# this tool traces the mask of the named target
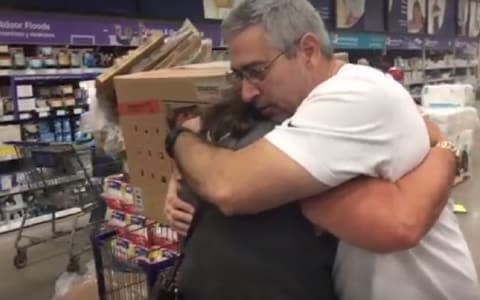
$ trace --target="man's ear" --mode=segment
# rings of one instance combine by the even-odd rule
[[[302,54],[308,62],[308,63],[312,63],[316,60],[317,60],[320,53],[320,43],[318,39],[314,34],[310,33],[307,33],[300,39],[299,44],[299,49]]]

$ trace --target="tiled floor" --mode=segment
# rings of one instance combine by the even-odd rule
[[[49,300],[53,297],[55,281],[58,277],[65,270],[67,263],[67,259],[65,255],[58,255],[67,243],[58,242],[54,244],[44,245],[34,248],[29,254],[29,266],[21,270],[16,270],[13,265],[12,261],[14,254],[13,245],[15,237],[14,233],[0,235],[0,279],[0,299],[21,300]],[[480,227],[480,184],[476,184],[480,177],[480,133],[478,133],[476,139],[476,143],[473,160],[474,164],[474,175],[472,179],[456,187],[452,196],[460,203],[464,204],[469,211],[467,214],[458,216],[461,225],[474,257],[476,265],[478,271],[480,271],[480,235],[478,231]],[[48,226],[41,226],[33,231],[34,235],[48,232]],[[69,225],[66,219],[63,223]],[[83,261],[89,259],[84,257]]]

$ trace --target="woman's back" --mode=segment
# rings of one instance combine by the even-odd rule
[[[225,217],[215,206],[202,202],[198,221],[191,237],[186,244],[184,260],[180,270],[179,283],[182,299],[187,300],[246,299],[251,300],[260,299],[293,299],[334,299],[331,270],[336,251],[336,240],[329,235],[316,237],[310,224],[303,216],[295,203],[255,215],[232,217]],[[273,123],[263,122],[257,125],[243,137],[237,139],[230,137],[224,138],[218,143],[225,147],[239,149],[262,137],[273,128]],[[180,198],[194,202],[199,201],[187,186],[182,186]]]

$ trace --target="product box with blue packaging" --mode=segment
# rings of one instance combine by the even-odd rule
[[[63,132],[65,133],[69,133],[71,132],[71,128],[70,121],[68,118],[66,118],[62,120],[62,124]]]
[[[54,120],[54,129],[56,133],[58,133],[62,132],[62,120],[56,119],[58,120]]]
[[[51,132],[40,132],[40,141],[43,142],[52,143],[50,142],[55,142],[55,135]]]
[[[63,142],[72,142],[72,137],[70,133],[64,133],[63,136]]]

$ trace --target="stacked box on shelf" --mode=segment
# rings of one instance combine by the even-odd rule
[[[10,55],[9,48],[7,45],[0,45],[0,68],[11,68],[12,66],[12,59]]]
[[[70,119],[68,118],[63,118],[62,121],[62,130],[63,142],[72,142],[72,133]]]
[[[52,130],[50,122],[47,120],[43,120],[39,122],[39,138],[41,142],[45,142],[50,143],[55,141],[55,134]]]
[[[34,96],[33,86],[31,85],[17,85],[16,89],[17,101],[17,108],[19,112],[31,111],[36,109],[36,99]]]
[[[58,142],[63,142],[63,138],[62,119],[56,119],[54,120],[53,121],[53,125],[55,137],[55,141]]]

